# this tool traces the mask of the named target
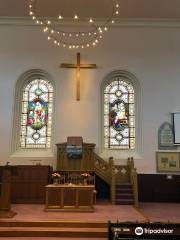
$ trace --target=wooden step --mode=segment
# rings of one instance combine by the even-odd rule
[[[133,205],[134,203],[134,199],[117,199],[119,200],[115,200],[117,206],[118,205]]]
[[[126,182],[124,183],[120,183],[116,182],[116,186],[132,186],[132,184],[128,182],[126,184]]]
[[[132,185],[130,184],[116,184],[116,189],[132,189]]]
[[[117,201],[117,199],[134,199],[134,197],[133,193],[123,193],[119,194],[119,192],[117,195],[117,192],[115,196]]]
[[[93,238],[107,238],[108,234],[108,224],[107,222],[103,222],[69,221],[28,221],[8,220],[0,220],[0,237],[56,237],[73,237],[80,238],[84,237]]]
[[[120,192],[124,193],[129,192],[133,192],[133,189],[130,187],[126,188],[122,188],[118,187],[117,189],[116,187],[116,192],[118,192],[122,193]]]
[[[59,220],[53,221],[31,221],[5,220],[0,220],[0,230],[2,226],[3,227],[69,227],[74,228],[72,227],[87,228],[94,228],[92,227],[99,228],[106,228],[108,227],[108,223],[99,221],[95,222],[85,221],[57,221]]]
[[[108,228],[70,228],[64,227],[62,228],[50,227],[5,227],[0,227],[0,237],[48,237],[74,237],[81,238],[79,237],[99,238],[103,238],[108,237]]]

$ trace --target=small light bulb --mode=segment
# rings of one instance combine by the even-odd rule
[[[82,45],[81,47],[83,50],[84,46],[84,45]]]
[[[85,33],[80,34],[83,36],[85,36]]]
[[[31,10],[29,14],[32,16],[34,14]]]
[[[76,36],[77,37],[80,35],[77,33]]]
[[[48,36],[48,40],[51,40],[51,38],[52,37]]]
[[[114,12],[116,13],[117,16],[119,13],[119,11]]]
[[[46,27],[42,30],[45,32],[49,31],[48,30],[48,27]]]
[[[96,43],[94,41],[92,45],[95,46],[96,46]]]
[[[47,21],[47,24],[50,25],[51,23],[51,21]]]
[[[91,36],[91,33],[89,31],[89,36]]]
[[[112,24],[116,23],[114,22],[116,21],[112,20]]]
[[[66,44],[63,44],[64,49],[66,46]]]
[[[74,48],[77,46],[73,45],[73,49]]]
[[[69,45],[69,49],[73,48],[71,47],[73,46]]]
[[[32,5],[30,3],[29,8],[32,8]]]
[[[104,30],[107,31],[109,29],[106,27],[104,27]]]
[[[31,18],[34,20],[36,20],[36,17],[34,16]]]
[[[72,34],[70,32],[69,37],[72,37]]]
[[[101,34],[102,32],[102,30],[100,26],[98,29]]]
[[[99,42],[96,38],[95,42],[98,43]]]
[[[86,46],[89,47],[91,45],[87,44]]]
[[[79,19],[79,18],[75,13],[74,18],[75,20]]]
[[[63,33],[62,35],[65,36],[67,34]]]
[[[92,23],[93,23],[93,19],[90,19],[89,22]]]
[[[119,6],[119,4],[116,4],[116,8],[120,7]]]
[[[54,30],[52,28],[51,33],[52,34],[54,34]]]
[[[59,14],[58,19],[62,20],[64,18],[60,15]]]
[[[54,44],[57,44],[57,40],[54,40]]]

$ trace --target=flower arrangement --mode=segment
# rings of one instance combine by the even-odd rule
[[[84,181],[84,185],[87,185],[88,183],[88,177],[92,176],[88,173],[86,172],[84,173],[82,173],[81,176],[83,177]]]
[[[57,172],[53,172],[55,173],[51,173],[53,174],[51,175],[54,180],[54,178],[57,179],[61,177],[61,175]]]
[[[81,176],[86,178],[92,176],[88,173],[82,173]]]
[[[53,172],[55,173],[51,173],[53,174],[51,175],[53,180],[53,184],[59,184],[59,180],[61,176],[58,172]]]

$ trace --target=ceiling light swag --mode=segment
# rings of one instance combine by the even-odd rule
[[[93,47],[97,45],[103,37],[104,33],[108,31],[110,26],[115,23],[115,19],[119,14],[119,7],[118,0],[110,0],[112,7],[112,12],[110,16],[102,22],[98,23],[95,19],[91,18],[82,21],[86,24],[86,28],[88,26],[90,30],[86,30],[72,31],[63,30],[63,24],[65,24],[67,19],[63,15],[59,14],[55,20],[49,19],[45,17],[38,17],[36,11],[36,6],[37,0],[29,0],[29,14],[37,25],[42,25],[43,32],[47,34],[47,39],[53,43],[58,46],[66,47],[70,49],[85,48]],[[77,26],[78,22],[83,20],[76,14],[72,17],[73,25]]]

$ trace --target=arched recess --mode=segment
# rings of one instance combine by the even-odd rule
[[[53,157],[54,155],[53,151],[54,145],[54,117],[55,95],[55,84],[50,74],[43,70],[37,69],[33,69],[28,71],[27,71],[21,75],[18,79],[16,83],[15,89],[14,104],[14,114],[12,126],[12,134],[11,153],[11,157],[15,156],[28,157],[41,157]],[[44,122],[48,121],[51,117],[51,122],[48,129],[46,129],[46,136],[48,136],[50,140],[49,144],[44,144],[44,146],[40,148],[40,144],[36,147],[35,143],[31,148],[30,144],[28,147],[22,145],[22,126],[23,118],[27,118],[24,125],[28,124],[30,126],[27,119],[30,119],[30,106],[32,109],[32,105],[36,105],[41,103],[43,108],[44,114]],[[44,93],[48,95],[48,99],[43,101],[43,97],[40,98],[41,93],[37,91],[37,94],[32,93],[28,93],[28,89],[31,87],[31,83],[35,84],[35,82],[42,85],[47,83],[47,86],[51,86],[49,92]],[[33,102],[33,98],[30,103],[29,96],[30,94],[34,94],[34,100],[37,96],[36,102]],[[49,110],[48,106],[49,102],[49,97],[51,93],[51,113],[48,112]],[[40,128],[33,126],[37,133]],[[32,133],[36,139],[38,134]],[[25,94],[29,95],[28,96],[27,100],[25,100]],[[24,116],[24,112],[26,112],[26,117]],[[37,101],[38,97],[41,101]],[[47,134],[48,130],[50,132]],[[26,107],[24,106],[26,103]]]
[[[103,80],[101,86],[101,107],[102,111],[101,116],[101,155],[104,159],[112,156],[116,159],[126,159],[127,157],[142,158],[142,111],[142,104],[141,100],[142,92],[141,85],[139,81],[134,74],[124,70],[117,70],[108,74]],[[123,145],[122,143],[126,143]]]

